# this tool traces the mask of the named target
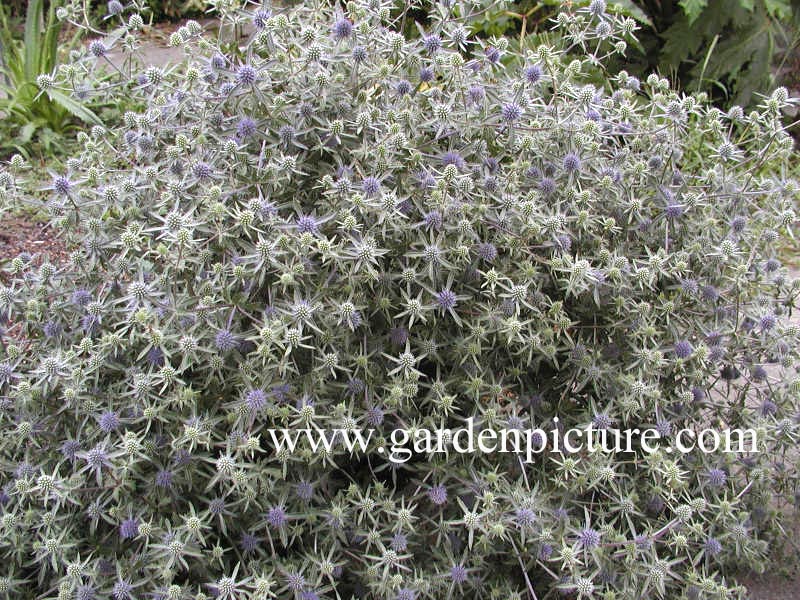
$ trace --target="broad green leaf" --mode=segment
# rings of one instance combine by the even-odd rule
[[[617,9],[622,14],[629,16],[638,21],[652,27],[652,22],[648,15],[632,0],[612,0],[609,6],[611,10]]]
[[[746,10],[750,12],[752,12],[754,8],[755,4],[754,0],[739,0],[739,5]]]
[[[46,92],[50,99],[61,106],[71,114],[77,118],[88,123],[98,125],[102,124],[99,118],[90,110],[72,98],[57,90],[50,89]]]
[[[777,19],[784,19],[791,16],[792,10],[790,2],[787,0],[765,0],[764,4],[767,11],[770,16]]]
[[[30,0],[27,7],[24,36],[23,40],[24,46],[24,68],[26,78],[30,81],[34,81],[39,74],[38,69],[40,61],[41,39],[41,24],[43,0]]]
[[[17,136],[18,140],[23,144],[28,143],[31,139],[37,128],[36,124],[30,122],[23,126],[20,130]]]
[[[661,61],[662,65],[672,68],[676,68],[685,60],[696,52],[703,39],[692,32],[692,28],[688,26],[685,20],[680,20],[671,26],[663,35],[665,42],[661,51]]]
[[[47,17],[45,34],[40,54],[39,73],[49,73],[54,69],[57,63],[57,55],[59,43],[59,37],[61,30],[61,24],[56,17],[55,13],[56,7],[56,2],[51,2]]]
[[[708,0],[682,0],[678,3],[683,9],[684,13],[687,17],[690,25],[694,23],[708,4]]]

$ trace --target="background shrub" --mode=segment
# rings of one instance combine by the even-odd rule
[[[93,109],[99,108],[91,103],[92,96],[89,89],[72,85],[74,98],[55,89],[43,91],[36,85],[39,75],[55,71],[59,64],[59,49],[76,45],[80,32],[67,42],[62,39],[62,23],[56,16],[56,3],[47,4],[42,0],[31,0],[27,5],[24,19],[20,27],[16,27],[10,11],[0,5],[0,127],[0,157],[6,158],[16,151],[30,157],[32,146],[48,154],[63,151],[64,138],[82,124],[101,124]],[[74,83],[76,75],[68,72],[66,77]]]
[[[205,0],[131,0],[124,2],[117,0],[121,5],[126,6],[130,9],[141,11],[148,18],[152,17],[155,21],[173,20],[201,15],[208,7],[209,2]],[[94,17],[96,13],[102,15],[107,14],[109,4],[113,4],[113,0],[66,0],[65,2],[45,0],[47,7],[74,3],[79,6],[89,9],[89,16]],[[21,18],[25,16],[29,2],[25,0],[5,0],[4,5],[10,16]]]
[[[785,321],[799,290],[775,255],[780,240],[795,224],[796,183],[784,177],[792,145],[779,119],[788,94],[780,88],[752,112],[722,111],[675,91],[660,76],[608,78],[601,88],[586,81],[633,40],[634,21],[606,11],[604,2],[558,16],[555,42],[515,58],[505,41],[472,40],[460,20],[476,18],[465,3],[437,3],[419,38],[405,39],[388,3],[371,1],[338,6],[233,9],[223,19],[251,19],[256,29],[238,57],[222,54],[193,22],[172,38],[187,47],[187,63],[167,72],[151,67],[100,92],[132,98],[146,108],[80,136],[85,149],[38,190],[31,169],[17,156],[0,173],[4,201],[44,206],[72,248],[71,263],[60,267],[26,254],[10,259],[1,289],[0,430],[0,592],[15,598],[361,598],[686,597],[743,595],[726,575],[740,565],[764,569],[779,537],[784,510],[798,498],[796,461],[798,328]],[[550,455],[527,467],[510,455],[434,455],[394,466],[385,454],[351,455],[339,444],[330,452],[275,455],[263,434],[271,427],[457,427],[472,415],[481,427],[575,426],[658,427],[667,440],[681,427],[756,427],[763,451],[754,454]],[[132,48],[143,19],[121,12],[118,29],[76,61],[76,71],[90,78],[106,48]],[[74,83],[55,73],[39,83],[67,94]]]
[[[794,64],[797,59],[797,46],[800,39],[800,4],[786,0],[689,0],[680,2],[653,0],[609,0],[608,8],[636,19],[642,29],[638,34],[634,50],[626,55],[623,61],[613,61],[639,78],[654,70],[670,78],[684,90],[709,92],[716,104],[726,107],[736,104],[745,106],[759,103],[758,93],[779,83],[787,86],[798,87],[792,69],[783,70],[784,64]],[[522,30],[533,35],[547,31],[549,19],[559,10],[561,2],[556,0],[523,0],[518,2],[485,2],[486,9],[473,24],[477,31],[489,35],[509,35],[515,38]],[[578,5],[589,5],[587,0]]]

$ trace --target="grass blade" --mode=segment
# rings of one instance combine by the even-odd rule
[[[39,55],[42,42],[41,37],[41,24],[43,0],[30,0],[27,9],[24,36],[24,70],[25,76],[28,81],[34,81],[39,74],[38,69],[40,60]]]

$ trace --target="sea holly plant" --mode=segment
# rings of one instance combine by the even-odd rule
[[[0,593],[10,598],[434,599],[451,598],[735,598],[746,594],[732,576],[745,567],[763,571],[779,550],[790,509],[800,499],[795,449],[798,424],[797,326],[788,321],[800,288],[780,260],[781,240],[794,229],[798,184],[785,177],[793,142],[780,125],[786,90],[766,95],[758,111],[720,111],[671,88],[663,78],[608,74],[602,88],[586,81],[633,40],[634,21],[606,11],[602,0],[557,17],[551,42],[512,59],[506,42],[470,37],[468,2],[436,3],[418,38],[396,33],[409,14],[386,2],[370,0],[339,5],[282,7],[218,2],[222,19],[252,23],[252,33],[237,55],[225,54],[197,23],[187,23],[172,38],[186,48],[187,62],[167,71],[150,66],[100,93],[123,94],[143,109],[83,133],[84,151],[42,184],[19,156],[4,164],[0,177],[4,203],[42,204],[71,250],[68,265],[30,254],[8,258],[0,291],[3,348],[0,358]],[[478,428],[656,428],[661,437],[654,452],[546,452],[533,458],[501,452],[410,452],[406,461],[391,460],[393,430],[457,428],[470,421]],[[757,451],[670,452],[678,430],[750,428],[758,433]],[[341,436],[326,446],[276,449],[270,429],[375,430],[367,451],[350,451]],[[142,18],[119,3],[108,3],[119,26],[111,38],[134,50]],[[72,70],[90,77],[103,54],[97,44]]]

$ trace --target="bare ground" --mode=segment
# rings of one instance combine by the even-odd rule
[[[46,258],[55,263],[59,264],[64,262],[69,258],[63,243],[54,233],[47,224],[42,221],[26,215],[0,214],[0,267],[4,266],[5,261],[24,253],[30,253],[36,261],[40,261]]]

